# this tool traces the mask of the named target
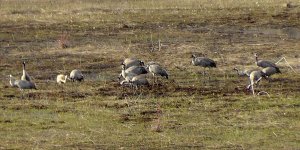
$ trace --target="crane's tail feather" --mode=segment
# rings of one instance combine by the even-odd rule
[[[278,67],[274,68],[276,69],[277,73],[281,73],[280,69]]]

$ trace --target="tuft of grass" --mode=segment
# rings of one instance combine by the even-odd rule
[[[64,49],[65,48],[69,48],[70,46],[69,35],[65,33],[64,33],[60,35],[58,41],[57,39],[58,45],[59,47]]]

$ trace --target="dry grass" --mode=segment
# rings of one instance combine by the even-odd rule
[[[252,0],[235,1],[231,0],[201,1],[192,0],[184,1],[174,0],[152,1],[146,0],[110,1],[106,0],[70,1],[30,0],[12,1],[0,1],[1,8],[0,29],[0,131],[0,148],[25,149],[86,149],[90,148],[107,149],[180,149],[184,148],[207,149],[299,149],[299,86],[300,78],[298,74],[300,70],[298,53],[300,36],[299,7],[285,8],[286,1],[265,0],[258,3]],[[156,61],[165,66],[170,74],[170,80],[160,79],[160,84],[149,88],[144,88],[136,92],[119,86],[117,79],[120,69],[120,62],[127,57],[136,57],[146,61]],[[257,91],[267,91],[271,96],[262,95],[254,98],[245,88],[248,83],[247,78],[239,78],[232,72],[233,67],[255,67],[253,52],[258,52],[262,58],[276,62],[284,56],[297,73],[293,73],[284,63],[279,63],[282,74],[274,75],[272,82],[263,81]],[[21,60],[27,60],[27,70],[37,84],[38,91],[25,91],[25,99],[21,99],[21,92],[8,86],[8,75],[21,76]],[[217,61],[218,68],[209,71],[210,78],[197,74],[201,69],[190,65],[190,54],[204,54]],[[55,83],[55,78],[58,73],[68,74],[74,68],[82,70],[87,79],[82,83],[70,83],[60,86]],[[66,39],[71,47],[56,46],[59,38]],[[295,0],[291,3],[296,6],[300,3]],[[158,51],[158,39],[162,45]]]

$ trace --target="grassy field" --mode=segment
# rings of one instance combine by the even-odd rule
[[[59,1],[49,0],[0,0],[0,134],[0,149],[206,149],[300,149],[300,143],[300,41],[300,1],[290,0],[292,7],[288,6],[286,0],[263,0],[259,1],[249,0],[164,0],[160,1],[150,0],[63,0]],[[136,57],[146,62],[157,61],[169,71],[170,79],[159,79],[159,84],[136,91],[119,86],[117,77],[121,70],[120,62],[126,57]],[[259,53],[261,58],[275,62],[284,56],[296,72],[294,72],[283,62],[279,63],[282,74],[273,75],[271,83],[263,79],[256,92],[265,91],[270,95],[252,96],[251,92],[244,90],[248,83],[248,78],[238,77],[232,69],[236,67],[255,67],[254,52]],[[37,85],[38,90],[28,90],[23,93],[9,86],[9,73],[19,78],[22,73],[22,63],[25,59],[27,63],[27,70]],[[199,73],[203,69],[191,65],[191,54],[204,55],[216,60],[218,68],[210,70],[206,77]],[[87,79],[81,83],[68,83],[58,86],[55,81],[56,75],[60,73],[69,74],[72,69],[81,69]],[[65,41],[69,48],[60,48],[59,40]],[[158,41],[162,44],[159,50]]]

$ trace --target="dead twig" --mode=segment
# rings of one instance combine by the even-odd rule
[[[296,73],[296,72],[293,68],[288,62],[285,57],[282,57],[280,60],[275,63],[276,64],[277,64],[283,60],[284,60],[287,66],[291,68],[294,73]]]
[[[158,40],[158,51],[162,50],[161,49],[161,42],[162,41]]]
[[[270,97],[269,93],[268,93],[264,91],[259,91],[261,92],[257,93],[258,96],[264,94],[265,94],[269,97]]]
[[[155,51],[154,50],[154,44],[153,43],[152,32],[150,36],[151,40],[151,43],[152,47],[151,48],[151,52]]]

